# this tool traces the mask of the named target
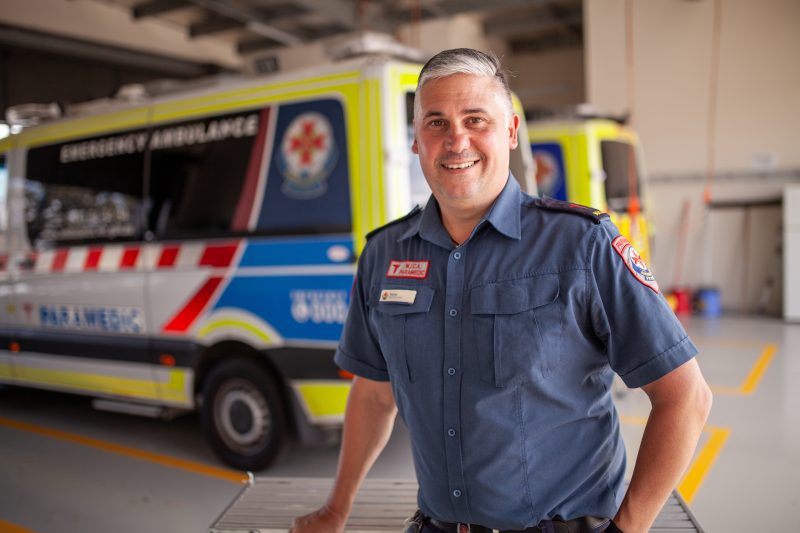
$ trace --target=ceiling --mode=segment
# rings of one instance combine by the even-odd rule
[[[134,20],[154,18],[179,28],[192,39],[214,39],[233,44],[240,55],[247,55],[281,47],[299,46],[327,37],[364,30],[392,33],[409,23],[449,17],[465,13],[481,14],[486,34],[504,40],[512,52],[541,50],[582,44],[582,0],[429,0],[94,0],[119,6],[129,11]]]

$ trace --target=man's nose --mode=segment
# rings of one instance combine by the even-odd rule
[[[471,143],[466,129],[455,126],[449,130],[446,145],[447,149],[452,152],[459,153],[467,149]]]

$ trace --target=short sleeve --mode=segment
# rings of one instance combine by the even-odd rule
[[[366,295],[368,294],[366,288],[370,274],[369,261],[365,250],[360,259],[357,273],[353,286],[349,308],[340,342],[334,357],[335,363],[341,368],[355,375],[378,381],[389,381],[389,376],[385,361],[369,321]]]
[[[697,350],[663,296],[653,275],[633,247],[610,221],[606,220],[595,226],[592,240],[589,246],[589,262],[588,277],[591,319],[595,332],[605,345],[610,366],[618,373],[629,387],[640,387],[659,379],[695,356]]]

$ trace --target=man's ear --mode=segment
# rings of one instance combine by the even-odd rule
[[[412,153],[417,154],[419,154],[417,141],[415,136],[411,147]]]
[[[513,112],[509,126],[509,145],[511,150],[515,149],[518,145],[518,132],[520,125],[520,116]]]

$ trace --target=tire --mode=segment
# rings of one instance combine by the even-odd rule
[[[206,435],[217,455],[228,465],[238,469],[253,471],[265,469],[279,457],[285,449],[289,440],[287,416],[278,381],[264,368],[248,360],[235,359],[221,362],[210,371],[203,387],[202,420]]]

